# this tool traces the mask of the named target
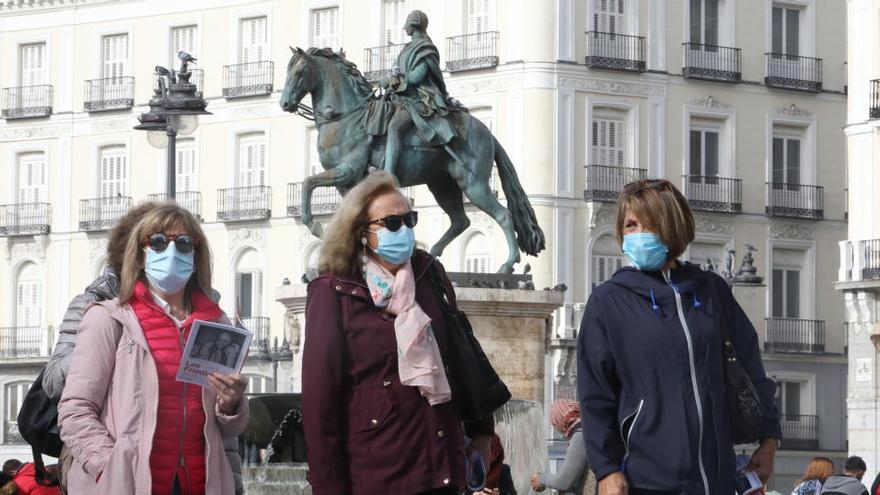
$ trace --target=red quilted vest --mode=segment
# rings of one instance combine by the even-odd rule
[[[200,291],[194,292],[191,299],[192,313],[179,331],[172,320],[156,303],[145,283],[137,282],[130,304],[141,325],[157,369],[159,385],[159,396],[156,428],[153,438],[150,460],[152,479],[152,492],[160,494],[171,493],[173,480],[176,474],[184,495],[201,495],[205,494],[206,468],[204,428],[206,417],[202,402],[202,387],[177,381],[175,377],[182,358],[183,348],[191,327],[193,320],[214,320],[222,314],[220,308]]]

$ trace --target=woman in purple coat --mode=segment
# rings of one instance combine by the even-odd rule
[[[491,421],[463,424],[444,370],[456,364],[443,362],[448,339],[444,314],[425,274],[434,265],[446,279],[442,266],[429,254],[414,249],[413,229],[419,217],[399,190],[392,174],[376,171],[347,193],[326,231],[319,264],[321,275],[310,283],[308,290],[302,384],[303,419],[309,467],[309,480],[315,495],[382,495],[456,494],[466,486],[465,433],[486,460],[492,431]],[[447,290],[455,306],[454,292],[447,279]]]

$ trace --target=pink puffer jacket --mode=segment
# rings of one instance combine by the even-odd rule
[[[86,312],[79,329],[72,363],[58,409],[62,439],[71,451],[74,459],[69,475],[68,490],[71,495],[104,493],[111,494],[151,495],[150,455],[156,426],[159,391],[156,367],[137,317],[128,305],[120,306],[115,299],[91,306]],[[206,387],[201,396],[207,421],[205,425],[206,493],[214,495],[234,495],[235,488],[232,471],[223,449],[223,438],[235,437],[243,431],[248,421],[247,401],[243,400],[234,416],[223,415],[217,406],[215,393]],[[224,316],[217,320],[224,323],[229,322]]]

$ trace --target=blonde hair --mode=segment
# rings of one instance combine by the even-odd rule
[[[834,465],[831,459],[824,457],[813,457],[806,468],[804,476],[798,483],[799,484],[805,481],[812,480],[819,480],[824,483],[826,479],[834,474]]]
[[[126,304],[133,296],[135,284],[139,280],[145,281],[144,268],[145,260],[144,245],[149,235],[178,228],[189,234],[193,239],[195,248],[194,253],[194,275],[186,285],[185,300],[188,302],[193,291],[197,289],[208,295],[212,294],[212,268],[211,253],[205,236],[200,224],[190,212],[171,202],[163,203],[147,212],[132,229],[127,241],[120,279],[119,303]]]
[[[375,171],[369,175],[347,193],[341,201],[326,230],[319,260],[319,272],[327,272],[337,276],[358,278],[361,269],[360,254],[363,249],[362,239],[369,220],[367,216],[369,207],[376,198],[390,192],[395,192],[402,195],[398,189],[398,183],[393,175],[385,171]]]
[[[645,226],[657,233],[668,249],[667,259],[674,259],[680,256],[694,239],[695,231],[693,214],[686,199],[672,183],[666,180],[642,180],[628,183],[621,192],[617,202],[617,215],[616,234],[618,242],[622,244],[626,211],[631,211]]]

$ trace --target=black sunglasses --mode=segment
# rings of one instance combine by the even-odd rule
[[[383,226],[392,232],[396,232],[404,225],[411,229],[418,223],[418,211],[410,211],[401,215],[391,215],[368,222],[368,225],[374,224],[378,224]]]
[[[189,234],[174,235],[170,236],[163,233],[154,233],[148,237],[146,244],[157,253],[160,253],[166,250],[170,242],[174,242],[176,248],[180,253],[187,254],[193,252],[195,248],[195,242]]]

